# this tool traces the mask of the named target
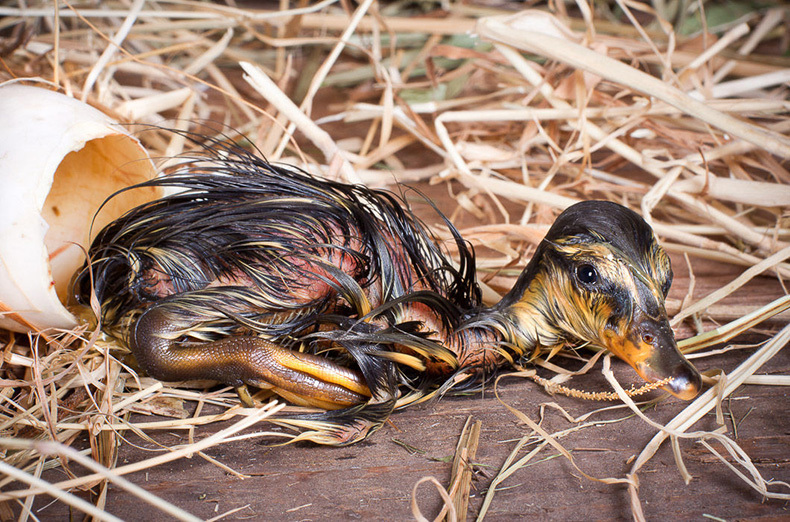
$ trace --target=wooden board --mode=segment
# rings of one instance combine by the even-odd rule
[[[423,476],[433,476],[445,485],[449,483],[450,463],[460,431],[468,416],[483,421],[469,516],[475,517],[492,477],[527,430],[488,392],[482,397],[455,397],[399,413],[368,441],[346,448],[332,448],[301,445],[272,448],[248,440],[211,449],[206,454],[248,477],[240,480],[198,456],[128,476],[134,483],[204,519],[230,510],[244,508],[224,520],[312,520],[329,519],[406,520],[411,518],[410,499],[413,486]],[[706,514],[726,519],[779,519],[788,515],[786,502],[765,501],[695,441],[681,442],[686,465],[695,479],[686,487],[678,472],[670,449],[666,444],[639,474],[642,507],[648,520],[698,520]],[[528,467],[520,469],[501,485],[486,519],[503,520],[525,517],[545,520],[630,519],[629,499],[624,486],[599,484],[582,477],[567,460],[548,448]],[[727,404],[727,430],[732,437],[732,419],[737,423],[738,441],[766,479],[790,481],[790,419],[787,414],[787,393],[782,389],[760,386],[745,386]],[[585,428],[561,440],[583,472],[596,477],[625,477],[630,461],[656,432],[641,420],[633,417],[616,423]],[[509,380],[502,388],[502,398],[537,421],[541,403],[556,402],[575,417],[594,409],[591,404],[563,397],[550,397],[528,381]],[[162,519],[151,507],[111,486],[107,510],[126,520]],[[155,446],[133,437],[121,450],[120,465],[148,457]],[[441,504],[438,494],[426,484],[417,493],[421,510],[432,519]],[[661,423],[670,420],[684,405],[673,398],[648,411],[648,415]],[[555,410],[547,409],[543,427],[551,432],[573,427]],[[790,372],[790,356],[785,349],[770,365],[770,371]],[[44,519],[61,519],[63,505],[52,505],[37,514]],[[593,422],[625,417],[623,410],[591,416]],[[179,442],[175,435],[157,434],[156,439],[167,446]],[[716,428],[712,414],[698,425],[699,430]],[[727,369],[737,362],[733,356],[721,359]],[[200,430],[199,437],[207,436],[221,426]]]

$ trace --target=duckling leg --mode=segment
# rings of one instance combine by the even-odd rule
[[[271,389],[292,402],[328,409],[336,409],[359,404],[368,400],[372,395],[361,374],[320,357],[283,348],[265,339],[253,336],[238,336],[207,343],[179,343],[177,337],[181,326],[172,324],[166,317],[161,308],[155,305],[147,310],[137,321],[130,336],[129,346],[140,366],[152,377],[165,381],[204,379],[216,380],[238,388],[246,384]]]

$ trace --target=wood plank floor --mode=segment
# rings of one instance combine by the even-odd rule
[[[490,480],[526,429],[490,394],[481,398],[450,398],[425,407],[408,410],[394,417],[394,425],[386,426],[367,441],[344,449],[302,445],[270,449],[253,442],[242,442],[213,449],[206,453],[250,478],[239,480],[197,456],[129,477],[136,483],[204,519],[243,506],[230,520],[324,520],[328,519],[409,520],[411,487],[423,476],[433,476],[445,484],[449,483],[450,462],[459,433],[468,415],[483,422],[469,517],[477,513]],[[790,516],[785,501],[765,501],[693,440],[681,442],[686,465],[695,479],[686,487],[678,473],[670,449],[665,445],[640,473],[640,499],[648,520],[701,520],[706,514],[729,520],[782,518]],[[486,519],[597,520],[630,518],[629,498],[624,486],[595,483],[581,476],[568,461],[545,449],[534,465],[521,469],[501,485]],[[766,387],[746,386],[727,405],[738,425],[738,440],[765,478],[790,481],[790,430],[786,392]],[[587,428],[561,440],[584,472],[595,477],[623,477],[630,467],[629,463],[655,432],[640,419],[631,418],[621,422]],[[506,401],[536,419],[539,403],[555,401],[576,416],[591,410],[589,404],[565,398],[549,398],[528,381],[506,383],[501,392]],[[129,520],[151,520],[154,516],[140,501],[113,489],[108,503],[109,511]],[[426,484],[417,492],[421,508],[428,517],[437,514],[440,503],[439,496]],[[666,422],[682,408],[680,401],[668,400],[647,413],[657,421]],[[572,427],[555,411],[547,410],[543,426],[551,432]],[[790,372],[790,358],[785,350],[771,366],[775,371]],[[142,453],[127,445],[122,452],[122,462],[140,459]],[[591,417],[601,421],[625,416],[622,411]],[[698,424],[702,430],[716,427],[712,416]]]

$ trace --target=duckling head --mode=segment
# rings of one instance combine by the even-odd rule
[[[662,388],[681,399],[688,400],[696,396],[701,388],[701,375],[678,350],[664,305],[673,277],[669,257],[658,244],[651,228],[637,213],[615,203],[600,201],[587,201],[571,206],[559,216],[539,246],[533,258],[512,289],[502,300],[498,308],[511,324],[515,344],[549,346],[565,340],[581,341],[604,348],[625,361],[647,382],[668,381]]]

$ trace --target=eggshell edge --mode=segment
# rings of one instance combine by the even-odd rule
[[[139,159],[147,163],[147,178],[155,176],[154,165],[142,145],[123,128],[102,112],[73,98],[46,89],[16,84],[0,85],[0,328],[22,332],[51,328],[72,329],[78,322],[58,298],[50,264],[50,255],[44,243],[49,226],[41,214],[59,165],[69,153],[82,150],[88,142],[118,135],[127,137],[129,145],[139,150]]]

